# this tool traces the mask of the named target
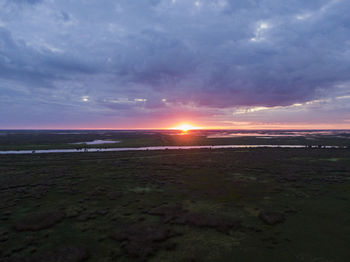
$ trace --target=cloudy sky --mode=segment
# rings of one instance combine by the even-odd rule
[[[0,0],[0,128],[151,128],[170,127],[182,122],[188,122],[201,127],[249,128],[350,128],[350,0],[342,0],[151,0]]]

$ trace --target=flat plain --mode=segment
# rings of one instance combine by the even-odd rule
[[[0,155],[0,261],[320,261],[347,261],[350,253],[347,247],[350,240],[350,148],[325,149],[321,148],[262,148],[242,149],[218,149],[146,151],[12,155]],[[1,149],[13,147],[19,148],[25,144],[5,143],[2,137]],[[195,138],[171,135],[168,139],[189,140]],[[134,138],[145,144],[152,143],[144,137]],[[76,142],[86,137],[79,137],[68,141]],[[97,134],[90,139],[106,138]],[[334,144],[339,144],[339,137],[333,138]],[[51,147],[57,146],[58,136],[55,141]],[[346,145],[346,139],[340,144]],[[242,138],[247,140],[256,138]]]

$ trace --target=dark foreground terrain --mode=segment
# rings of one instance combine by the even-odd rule
[[[136,261],[140,260],[163,261],[348,261],[350,253],[350,149],[274,149],[253,149],[149,151],[142,152],[11,155],[0,155],[0,261]]]

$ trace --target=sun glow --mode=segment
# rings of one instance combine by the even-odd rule
[[[198,128],[189,124],[181,124],[177,126],[172,129],[181,130],[182,132],[186,132],[190,130],[197,129],[198,129]]]

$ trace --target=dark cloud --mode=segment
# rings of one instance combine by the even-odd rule
[[[24,4],[35,5],[43,2],[43,0],[7,0],[7,3],[10,4]]]
[[[9,0],[0,6],[0,86],[6,86],[7,94],[13,89],[27,90],[27,95],[39,89],[50,87],[52,91],[36,91],[39,101],[54,101],[63,107],[74,104],[83,111],[87,109],[102,113],[120,111],[129,116],[137,115],[142,108],[147,112],[170,110],[180,106],[190,111],[197,105],[206,112],[214,109],[223,110],[236,107],[263,106],[267,107],[286,106],[334,96],[340,92],[347,94],[348,90],[350,61],[350,2],[343,0],[317,0],[313,1],[295,0],[286,2],[275,0],[189,0],[115,1],[105,0],[97,2],[81,1],[69,1]],[[12,99],[26,99],[24,92]],[[89,95],[89,101],[82,102],[82,97]],[[22,4],[18,10],[12,4]],[[136,99],[144,99],[144,103],[138,103]]]
[[[70,15],[67,13],[63,11],[62,10],[59,14],[60,17],[63,21],[68,22],[70,19]]]

